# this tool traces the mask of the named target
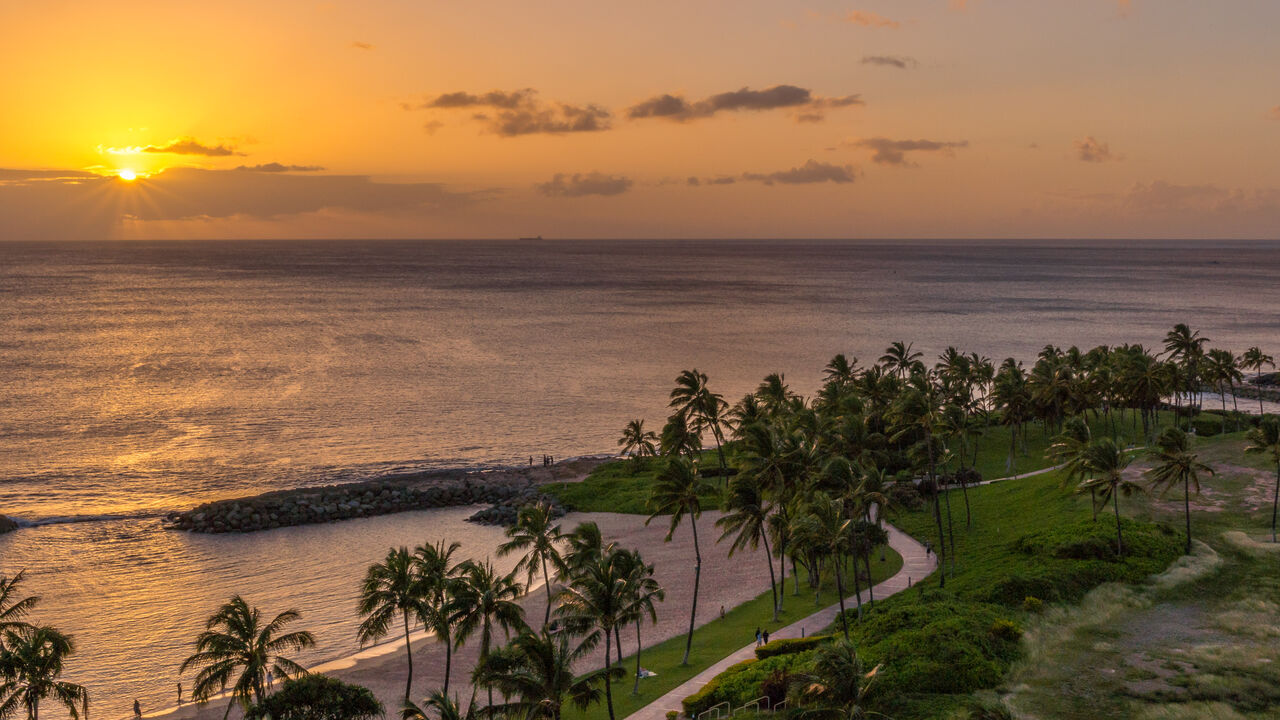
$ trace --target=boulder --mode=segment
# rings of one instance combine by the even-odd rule
[[[15,521],[3,515],[0,515],[0,534],[8,533],[17,530],[19,527]]]

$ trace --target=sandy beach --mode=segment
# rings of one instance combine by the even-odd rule
[[[596,522],[608,540],[640,551],[655,568],[657,579],[667,591],[666,601],[659,607],[658,624],[643,627],[643,643],[647,647],[687,631],[693,576],[693,538],[685,521],[670,542],[663,542],[668,523],[661,517],[646,527],[644,516],[607,513],[571,513],[560,521],[566,532],[585,520]],[[769,576],[761,551],[736,553],[731,560],[728,556],[728,543],[715,543],[719,533],[713,526],[719,512],[707,512],[698,520],[703,562],[697,625],[717,620],[722,604],[727,610],[768,590]],[[351,656],[319,665],[313,670],[370,688],[386,706],[389,717],[395,715],[403,694],[406,669],[402,638],[360,653],[355,646]],[[444,647],[419,633],[414,643],[414,695],[417,700],[443,685],[444,672]],[[454,652],[450,691],[465,699],[470,693],[467,677],[479,654],[478,640]],[[225,699],[200,706],[191,705],[143,714],[147,717],[219,719],[227,709]],[[540,623],[547,598],[539,586],[520,600],[528,619],[534,624]],[[622,633],[623,656],[635,653],[634,631]],[[585,666],[603,663],[603,644],[586,661]],[[240,717],[239,709],[233,709],[230,717]]]

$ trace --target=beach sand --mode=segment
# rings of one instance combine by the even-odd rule
[[[641,550],[646,562],[655,565],[655,576],[667,592],[666,600],[658,607],[658,624],[643,626],[643,643],[647,647],[687,631],[693,579],[693,540],[687,518],[676,531],[671,542],[664,542],[669,520],[662,516],[646,527],[643,516],[607,513],[572,513],[561,519],[562,528],[567,532],[581,522],[596,521],[607,540],[628,548]],[[715,543],[720,533],[713,525],[719,512],[707,512],[698,520],[703,566],[696,623],[700,626],[718,619],[722,604],[728,610],[769,590],[769,574],[762,550],[737,552],[731,560],[728,556],[728,543]],[[398,717],[406,676],[403,636],[357,654],[353,643],[353,656],[311,668],[327,675],[369,687],[386,706],[388,717]],[[444,646],[418,632],[413,644],[413,697],[417,701],[444,684]],[[450,690],[465,702],[471,693],[467,678],[479,655],[478,637],[454,653]],[[226,710],[227,700],[216,700],[202,706],[190,705],[144,715],[182,720],[192,718],[219,720]],[[535,588],[521,599],[528,622],[539,628],[546,605],[546,593],[541,587],[541,578],[534,578]],[[622,634],[623,656],[635,653],[634,630]],[[603,643],[584,662],[582,669],[603,663]],[[231,710],[231,717],[241,717],[238,708]],[[183,686],[190,688],[189,675]]]

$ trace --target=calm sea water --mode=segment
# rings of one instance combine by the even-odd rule
[[[234,591],[265,607],[304,606],[310,627],[326,629],[312,660],[352,651],[354,577],[389,544],[422,542],[424,526],[484,555],[497,534],[461,523],[462,512],[387,518],[237,537],[197,537],[160,531],[155,515],[211,499],[419,468],[516,464],[547,452],[560,457],[611,450],[622,426],[634,416],[659,429],[670,382],[681,369],[699,367],[730,400],[751,389],[768,372],[783,371],[796,390],[812,391],[827,360],[839,351],[872,361],[891,340],[911,341],[930,358],[949,344],[991,356],[1030,358],[1045,344],[1158,343],[1172,324],[1187,321],[1222,347],[1280,350],[1280,243],[996,243],[636,242],[269,242],[0,245],[0,512],[37,526],[0,538],[0,573],[29,568],[31,589],[47,596],[40,617],[75,633],[81,644],[72,675],[92,685],[107,717],[125,714],[134,696],[153,708],[170,698],[177,665],[209,608]],[[335,547],[354,550],[335,563]]]

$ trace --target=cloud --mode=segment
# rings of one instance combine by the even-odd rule
[[[351,43],[351,47],[354,48],[368,51],[374,49],[376,45],[366,42],[358,41],[354,41]]]
[[[810,159],[804,165],[790,169],[765,174],[755,173],[743,173],[742,180],[762,182],[767,185],[779,184],[809,184],[829,182],[838,183],[853,183],[856,177],[856,169],[850,165],[836,165],[820,162]]]
[[[901,26],[900,22],[885,17],[873,12],[853,10],[840,19],[844,22],[860,26],[878,28],[897,29]]]
[[[1230,215],[1235,213],[1280,212],[1280,189],[1255,189],[1251,190],[1222,188],[1211,184],[1201,185],[1182,185],[1161,180],[1147,183],[1139,182],[1130,187],[1119,199],[1122,206],[1128,209],[1146,213],[1190,213],[1221,215]]]
[[[952,154],[954,149],[968,147],[968,141],[938,141],[921,139],[913,140],[894,140],[883,137],[875,137],[855,141],[851,145],[873,150],[872,161],[879,164],[903,166],[915,166],[905,158],[908,152],[941,152]]]
[[[237,152],[235,148],[224,144],[212,145],[206,145],[191,137],[181,137],[162,145],[149,145],[141,148],[139,152],[150,153],[192,155],[215,157],[231,156],[236,155],[241,156],[245,153]]]
[[[678,122],[684,122],[711,117],[720,112],[761,112],[779,109],[794,108],[798,110],[797,120],[802,122],[821,120],[825,110],[864,104],[859,95],[831,97],[815,96],[810,89],[785,84],[754,91],[748,87],[715,94],[701,100],[691,101],[680,95],[666,93],[652,97],[628,108],[626,116],[632,119],[662,118]]]
[[[535,134],[556,134],[605,131],[611,128],[611,111],[596,104],[578,105],[560,102],[549,102],[539,99],[535,90],[526,88],[513,91],[496,90],[481,94],[460,91],[442,94],[422,103],[419,108],[431,110],[472,109],[471,120],[483,123],[488,132],[505,137]],[[428,132],[434,132],[432,120],[427,125]]]
[[[709,178],[700,178],[692,176],[687,179],[688,186],[715,185],[730,185],[736,183],[736,178],[729,176],[720,176]]]
[[[571,175],[556,173],[549,182],[537,184],[535,189],[543,195],[555,197],[579,197],[591,195],[614,196],[626,192],[634,184],[630,178],[603,174],[598,172]]]
[[[913,58],[904,56],[870,55],[862,57],[860,63],[866,65],[874,65],[898,68],[899,69],[915,69],[918,65],[918,61]]]
[[[1084,162],[1100,163],[1109,161],[1122,159],[1121,155],[1114,154],[1107,143],[1099,141],[1090,135],[1082,139],[1074,141],[1073,145],[1078,159]]]
[[[240,218],[273,219],[334,208],[366,213],[437,213],[465,206],[481,198],[482,194],[454,192],[437,183],[381,183],[361,175],[321,175],[186,168],[174,168],[128,184],[116,178],[77,171],[47,170],[38,171],[0,170],[0,217],[5,217],[5,239],[97,239],[111,237],[126,219],[141,222],[198,219]]]
[[[238,171],[275,173],[284,172],[313,172],[325,170],[322,166],[285,165],[275,162],[260,164],[251,166],[243,165],[238,166],[234,169]]]

